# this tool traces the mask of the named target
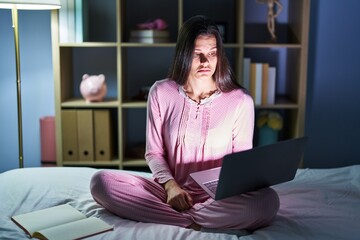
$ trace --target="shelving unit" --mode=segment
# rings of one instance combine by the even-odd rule
[[[279,37],[279,43],[267,43],[268,36],[266,26],[266,4],[259,4],[254,0],[155,0],[151,1],[141,0],[117,0],[99,1],[93,0],[89,2],[89,41],[81,43],[59,43],[59,29],[58,10],[52,11],[51,18],[54,74],[55,86],[55,106],[57,162],[58,166],[84,166],[122,168],[145,167],[145,159],[141,156],[145,140],[146,100],[135,99],[142,87],[150,87],[154,81],[165,78],[174,53],[177,33],[183,22],[191,16],[201,14],[210,16],[225,27],[225,45],[227,55],[240,83],[242,82],[242,59],[247,56],[259,61],[267,61],[275,65],[280,73],[275,105],[257,105],[256,110],[269,109],[280,111],[284,117],[285,126],[279,138],[284,139],[301,136],[304,130],[304,125],[308,29],[310,0],[283,0],[285,20],[279,23],[277,30]],[[62,111],[69,109],[81,110],[88,109],[110,109],[112,119],[114,154],[111,161],[64,161]],[[136,24],[153,18],[163,18],[169,23],[170,42],[151,44],[129,42],[130,30],[134,29]],[[107,97],[104,102],[86,104],[79,92],[80,79],[84,73],[95,74],[105,73],[108,90]],[[256,21],[251,17],[258,16]]]

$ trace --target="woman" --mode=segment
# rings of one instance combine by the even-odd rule
[[[276,214],[279,207],[278,197],[274,190],[269,188],[232,197],[216,202],[206,194],[188,175],[193,172],[221,166],[223,156],[229,153],[246,150],[252,147],[254,120],[254,106],[252,98],[241,87],[236,84],[224,52],[221,36],[215,24],[204,16],[195,16],[186,21],[180,31],[173,62],[167,79],[155,82],[149,92],[147,112],[146,152],[145,158],[155,178],[150,179],[114,171],[101,171],[94,175],[91,184],[91,189],[94,199],[108,210],[122,217],[139,221],[174,225],[196,229],[244,229],[251,230],[268,225]]]

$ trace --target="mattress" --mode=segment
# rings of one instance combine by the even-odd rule
[[[241,235],[241,232],[235,232],[221,233],[196,231],[175,226],[138,222],[121,218],[110,213],[95,202],[90,194],[89,187],[91,177],[98,169],[91,168],[77,167],[29,168],[11,170],[0,174],[0,239],[28,239],[23,230],[10,220],[11,216],[54,206],[65,203],[69,203],[87,216],[95,216],[114,226],[114,230],[91,237],[88,239],[145,239],[150,240],[173,239],[220,239],[227,240],[274,239],[278,240],[285,239],[357,239],[360,235],[360,165],[329,169],[299,169],[294,180],[273,186],[280,198],[280,209],[276,218],[270,226],[258,230],[248,235]],[[132,171],[133,174],[150,177],[150,173]]]

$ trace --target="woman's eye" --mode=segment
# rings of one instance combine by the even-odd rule
[[[216,52],[210,52],[209,55],[209,57],[215,57],[216,56]]]
[[[209,52],[211,53],[207,53],[205,56],[203,53],[194,53],[193,56],[194,59],[198,59],[202,57],[200,56],[206,57],[204,56],[208,57],[213,58],[211,57],[216,57],[217,55],[217,53],[215,52]]]

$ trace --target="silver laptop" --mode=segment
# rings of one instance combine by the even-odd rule
[[[301,161],[307,140],[307,137],[301,137],[258,147],[245,151],[234,153],[224,156],[222,167],[191,173],[190,175],[214,200],[219,200],[236,195],[256,190],[292,180],[295,176],[297,170]]]

